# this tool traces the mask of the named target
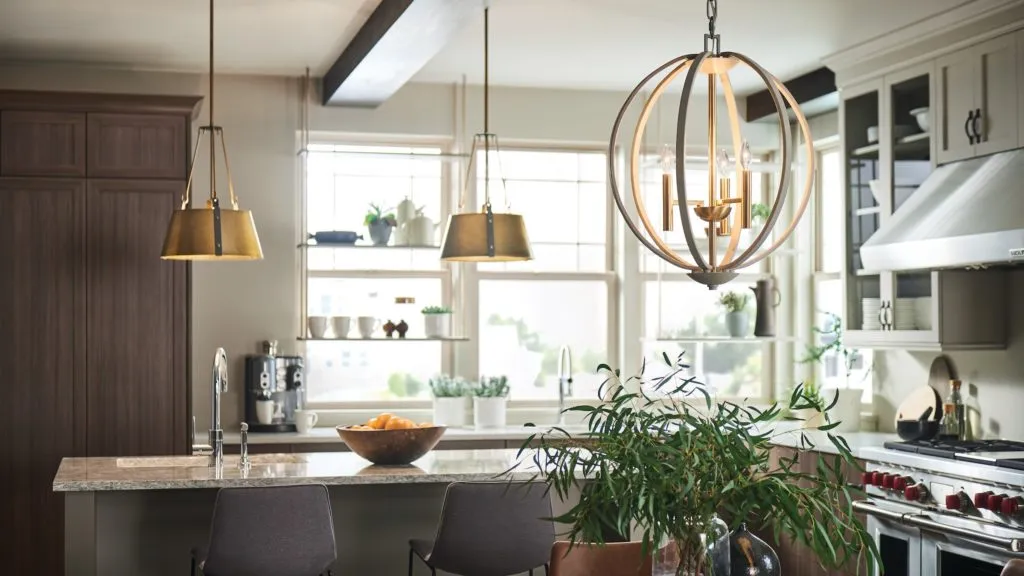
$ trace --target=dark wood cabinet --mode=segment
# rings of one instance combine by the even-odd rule
[[[105,423],[101,426],[89,426],[87,448],[88,456],[121,456],[186,454],[187,416],[185,370],[187,269],[184,263],[159,259],[165,228],[179,202],[184,186],[180,181],[124,180],[89,180],[87,192],[86,229],[87,291],[89,295],[86,317],[87,362],[87,421]]]
[[[6,368],[3,383],[4,416],[0,420],[0,438],[4,439],[0,453],[0,509],[4,509],[4,524],[12,529],[0,542],[0,557],[5,558],[5,573],[58,574],[63,569],[58,551],[63,549],[62,531],[53,528],[63,524],[63,499],[48,489],[62,457],[76,453],[81,444],[85,421],[73,408],[84,391],[82,375],[76,368],[82,364],[85,342],[76,335],[75,325],[81,322],[84,311],[84,269],[83,246],[85,186],[81,180],[0,178],[0,269],[4,270],[0,284],[0,363]],[[39,553],[30,563],[17,561],[30,551]],[[16,568],[9,572],[12,557]]]
[[[52,480],[63,457],[187,453],[190,412],[189,371],[189,265],[162,261],[159,256],[167,223],[179,202],[187,174],[188,127],[200,98],[0,91],[0,278],[0,359],[7,372],[0,385],[5,411],[0,427],[0,515],[13,536],[0,539],[0,553],[6,574],[63,574],[63,497],[52,492]]]
[[[0,174],[5,176],[82,177],[86,175],[86,114],[70,112],[5,110],[0,113]]]
[[[88,174],[90,178],[134,178],[181,179],[186,170],[187,141],[186,118],[182,116],[166,116],[147,114],[110,114],[97,113],[88,115]]]

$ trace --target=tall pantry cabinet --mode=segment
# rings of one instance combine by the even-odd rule
[[[189,448],[189,332],[190,266],[159,259],[165,227],[180,200],[187,175],[190,127],[201,98],[0,91],[0,361],[5,373],[0,386],[0,504],[10,536],[0,539],[0,558],[4,558],[5,573],[63,574],[63,498],[52,493],[52,480],[62,457],[186,454]]]

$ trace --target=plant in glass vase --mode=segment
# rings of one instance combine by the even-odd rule
[[[857,465],[845,440],[828,432],[835,424],[818,425],[839,453],[830,462],[822,455],[815,473],[802,472],[797,462],[802,453],[815,450],[809,438],[800,431],[801,444],[793,456],[782,455],[772,462],[773,438],[787,431],[773,428],[782,408],[776,403],[764,409],[714,400],[704,384],[683,375],[689,368],[680,357],[672,362],[666,354],[667,375],[647,379],[642,372],[623,381],[618,372],[603,364],[597,369],[608,376],[601,391],[609,391],[606,403],[568,408],[583,414],[587,432],[577,437],[560,428],[532,436],[524,443],[521,454],[535,441],[539,446],[533,457],[538,477],[559,497],[570,504],[579,495],[568,512],[554,519],[569,526],[567,537],[574,543],[605,543],[609,534],[639,536],[646,554],[665,555],[665,544],[675,559],[676,574],[728,576],[728,545],[721,546],[721,518],[735,523],[761,524],[779,536],[788,535],[811,549],[825,568],[839,568],[856,558],[879,556],[871,535],[853,513],[851,492],[841,467]],[[787,403],[794,410],[812,406],[802,386],[797,386]]]

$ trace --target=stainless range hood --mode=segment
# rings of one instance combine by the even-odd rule
[[[954,163],[937,168],[893,215],[860,249],[865,270],[876,271],[921,270],[1001,265],[1016,262],[1024,262],[1024,150],[1016,150]]]

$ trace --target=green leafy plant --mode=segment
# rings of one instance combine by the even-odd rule
[[[719,296],[719,304],[725,308],[727,312],[740,312],[745,310],[750,298],[749,294],[737,292],[725,292]]]
[[[510,390],[507,375],[489,377],[481,376],[480,380],[473,386],[471,391],[473,396],[484,398],[504,398],[508,397]]]
[[[440,374],[429,380],[429,384],[433,397],[438,398],[456,398],[466,396],[468,391],[466,383],[463,379],[445,374]]]
[[[751,205],[751,215],[752,219],[758,219],[762,221],[767,221],[770,214],[770,209],[767,204],[761,203],[755,203]]]
[[[381,220],[393,227],[397,225],[397,220],[394,214],[390,212],[390,209],[384,210],[381,205],[370,203],[370,208],[364,218],[364,225],[369,226]]]
[[[610,534],[640,534],[647,554],[669,541],[677,548],[680,574],[708,573],[701,539],[709,534],[716,514],[735,525],[744,521],[771,529],[777,538],[786,535],[810,548],[825,568],[841,568],[856,560],[880,557],[872,537],[855,515],[852,506],[855,489],[846,482],[844,467],[858,467],[845,440],[828,432],[838,424],[819,425],[838,453],[834,458],[819,457],[816,472],[801,471],[798,461],[803,453],[816,450],[809,438],[800,431],[800,444],[793,455],[771,456],[773,437],[786,431],[776,432],[773,422],[782,410],[777,402],[764,409],[713,400],[705,385],[683,375],[688,368],[681,355],[674,362],[664,355],[669,372],[659,378],[646,378],[643,373],[621,381],[619,372],[603,364],[597,371],[608,376],[600,390],[608,402],[571,408],[567,411],[582,413],[588,431],[576,437],[561,428],[529,437],[519,452],[522,456],[534,442],[540,444],[531,461],[524,459],[553,492],[567,502],[576,501],[569,511],[554,519],[570,526],[567,536],[573,543],[605,543]],[[811,407],[803,387],[797,386],[787,403],[792,410]]]
[[[447,314],[452,314],[452,309],[446,306],[427,306],[422,309],[421,312],[426,315]]]

